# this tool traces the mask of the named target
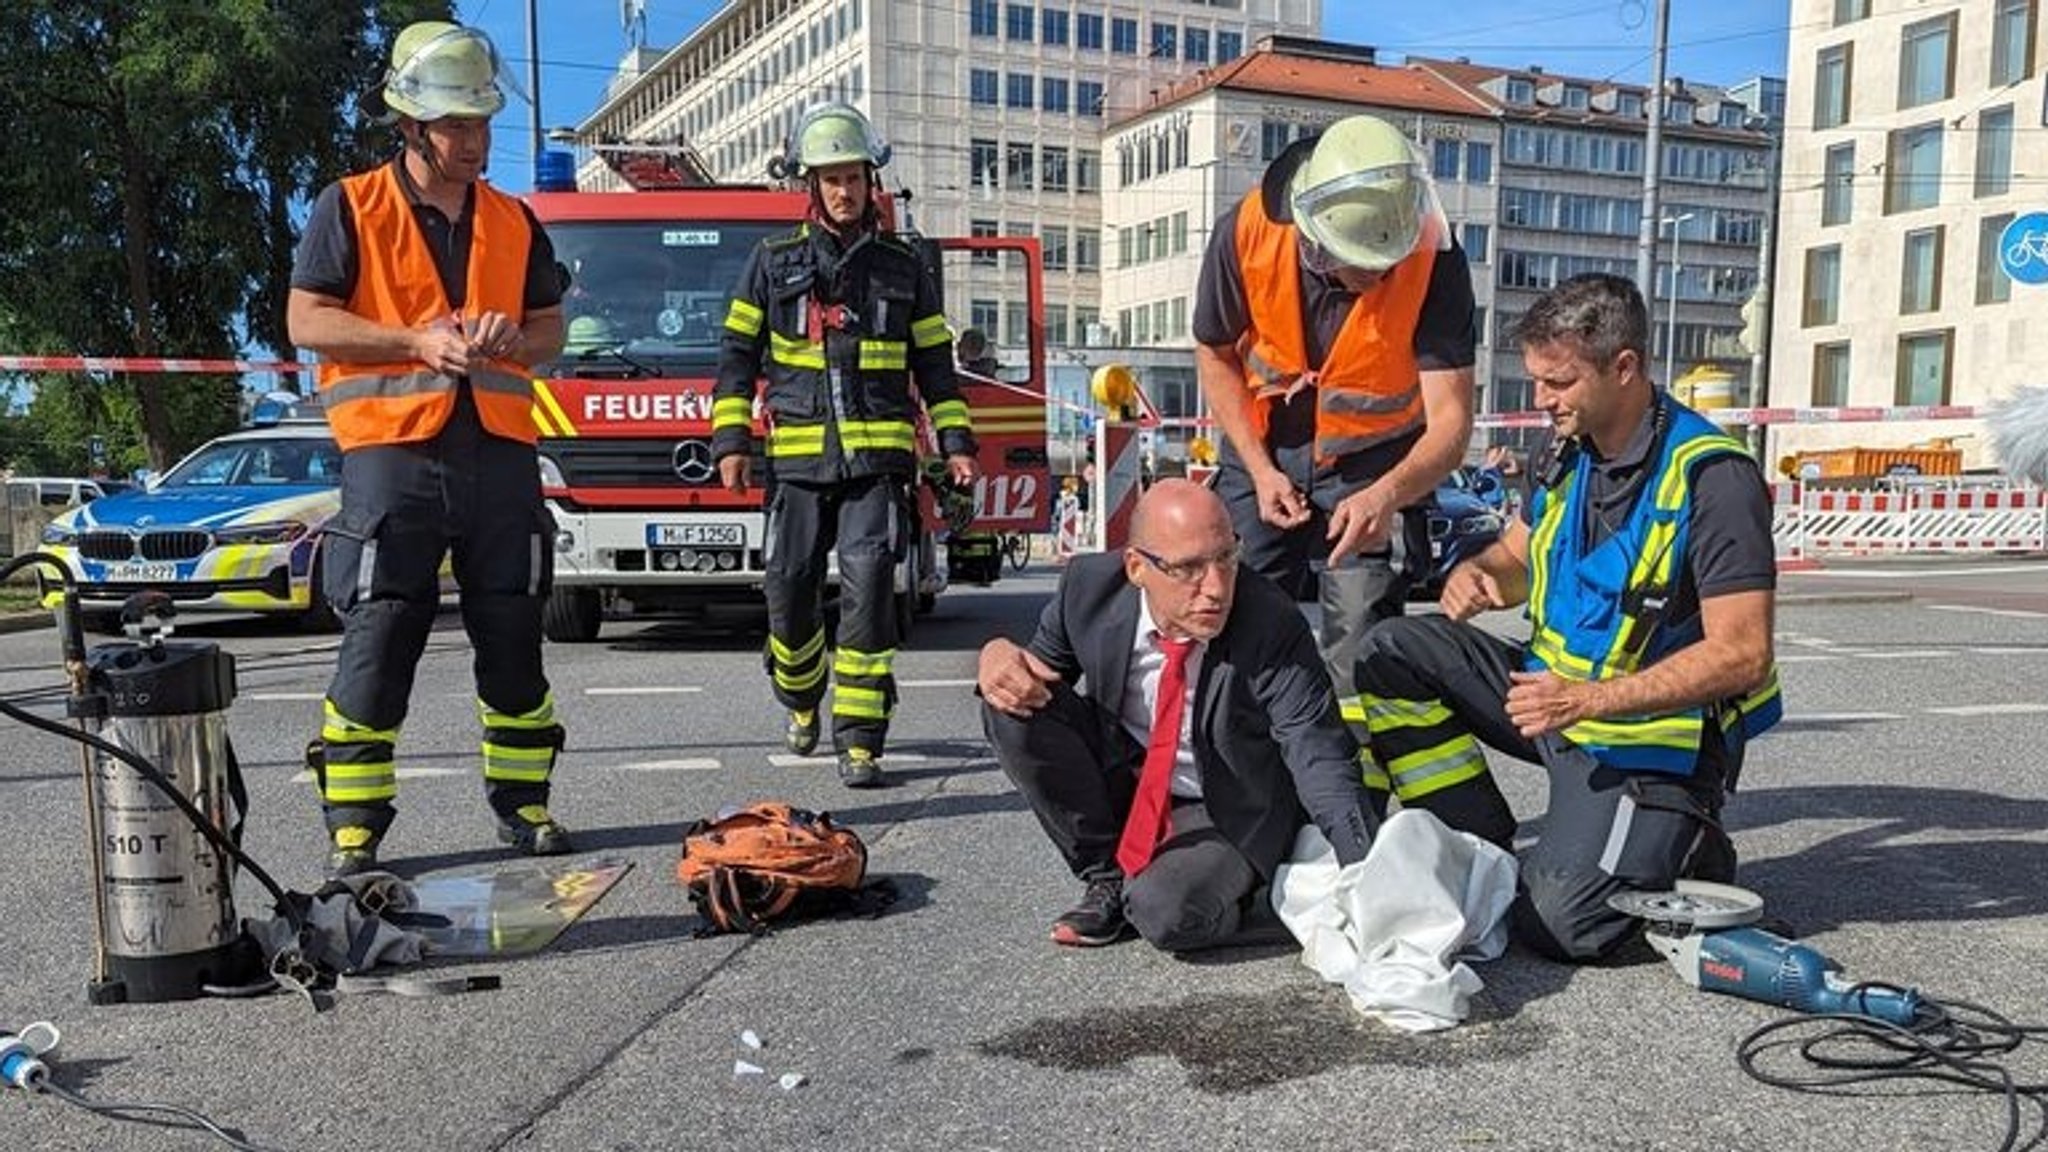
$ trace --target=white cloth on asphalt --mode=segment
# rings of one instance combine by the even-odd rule
[[[1330,983],[1343,986],[1357,1012],[1407,1032],[1442,1030],[1459,1024],[1468,1016],[1470,997],[1484,986],[1466,962],[1496,959],[1507,947],[1506,913],[1515,896],[1517,868],[1513,855],[1471,834],[1453,831],[1426,810],[1402,809],[1383,824],[1365,860],[1341,867],[1322,832],[1312,824],[1299,831],[1291,858],[1278,868],[1272,888],[1272,904],[1285,925],[1303,946],[1302,962]]]

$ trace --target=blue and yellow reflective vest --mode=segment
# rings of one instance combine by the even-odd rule
[[[1533,625],[1526,666],[1575,680],[1602,680],[1633,673],[1702,638],[1699,615],[1681,621],[1663,618],[1685,567],[1690,523],[1692,473],[1700,463],[1719,454],[1744,452],[1744,448],[1705,419],[1659,391],[1666,427],[1652,472],[1627,521],[1600,545],[1587,549],[1584,506],[1592,463],[1582,454],[1553,487],[1535,492],[1531,515],[1529,617]],[[1773,726],[1783,715],[1778,673],[1774,667],[1764,685],[1743,698],[1669,714],[1581,721],[1563,733],[1606,766],[1689,776],[1696,766],[1705,724],[1717,723],[1729,741],[1742,741]]]

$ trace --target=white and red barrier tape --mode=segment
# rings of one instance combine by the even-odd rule
[[[233,359],[199,359],[143,357],[46,356],[18,356],[0,355],[0,371],[121,372],[152,374],[225,373],[259,372],[290,373],[310,371],[312,366],[291,362],[261,361]]]
[[[1976,418],[1984,414],[1975,407],[1964,405],[1916,405],[1889,407],[1787,408],[1781,407],[1708,409],[1699,413],[1716,423],[1741,426],[1785,424],[1895,422]],[[1535,411],[1510,413],[1485,413],[1475,417],[1475,427],[1494,428],[1547,427],[1551,421],[1547,414]]]

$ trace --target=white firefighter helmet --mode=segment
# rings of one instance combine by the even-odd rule
[[[1293,220],[1303,240],[1303,261],[1313,270],[1327,275],[1342,267],[1384,272],[1417,249],[1426,238],[1446,245],[1449,239],[1429,174],[1417,151],[1393,125],[1375,116],[1357,115],[1337,121],[1324,131],[1313,150],[1294,172],[1289,190]]]
[[[489,118],[505,106],[501,60],[488,36],[482,31],[445,22],[425,21],[407,25],[394,40],[390,66],[381,85],[365,97],[363,109],[384,123],[401,116],[426,123],[448,117]]]
[[[785,166],[790,175],[802,177],[819,168],[840,164],[861,162],[878,168],[888,163],[892,150],[864,115],[851,105],[841,102],[829,102],[815,105],[806,110],[791,132]]]

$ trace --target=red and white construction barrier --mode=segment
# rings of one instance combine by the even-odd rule
[[[1102,420],[1097,423],[1096,489],[1091,495],[1095,518],[1094,548],[1103,551],[1124,547],[1129,539],[1130,525],[1142,487],[1142,465],[1137,423]]]
[[[2048,551],[2048,492],[2029,486],[1947,486],[1878,491],[1801,489],[1799,484],[1774,484],[1773,529],[1781,568],[1808,566],[1817,555],[1876,555]]]
[[[1056,509],[1055,538],[1055,562],[1061,564],[1087,546],[1083,515],[1078,498],[1072,492],[1064,492],[1059,498]]]

